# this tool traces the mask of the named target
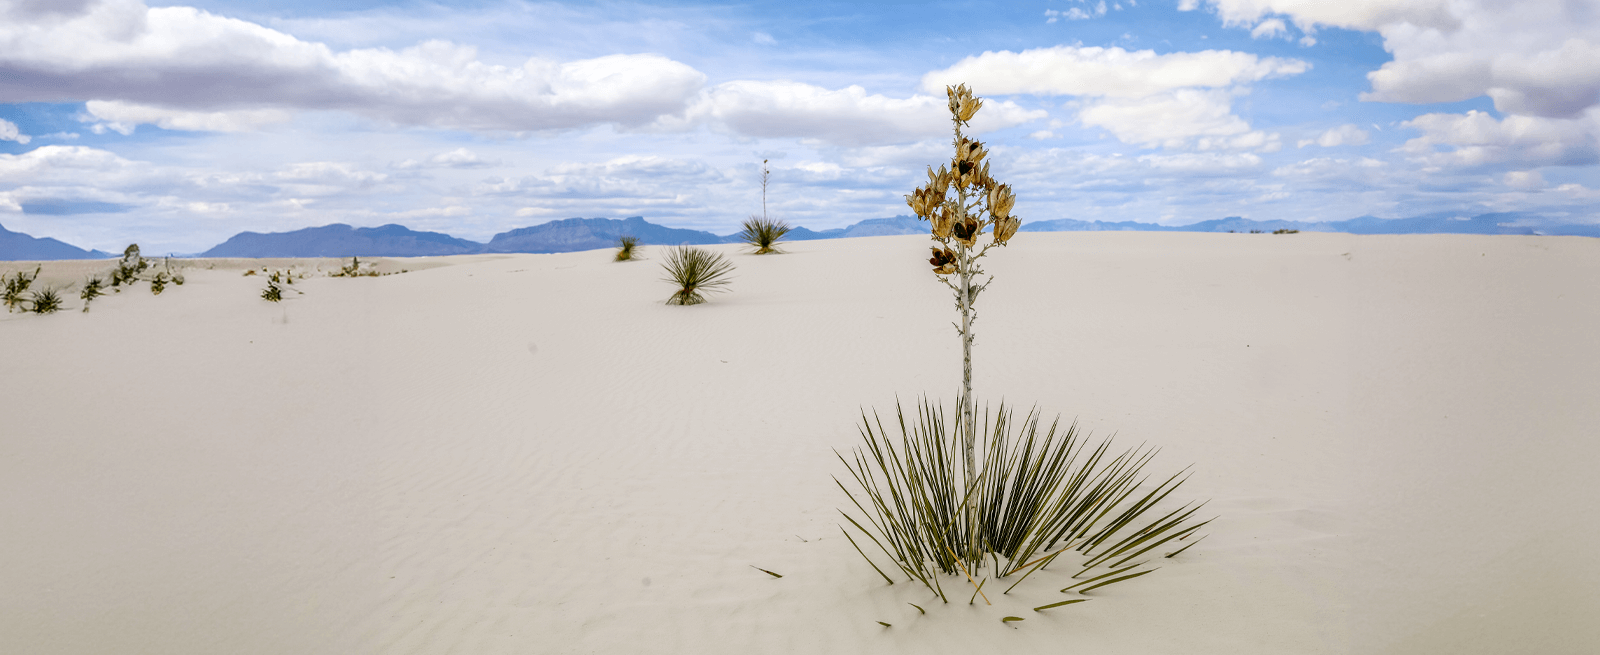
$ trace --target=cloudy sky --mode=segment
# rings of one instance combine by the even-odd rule
[[[817,230],[908,212],[902,199],[949,150],[943,86],[965,81],[989,101],[973,125],[992,149],[993,176],[1016,187],[1024,221],[1066,218],[1182,224],[1227,216],[1303,220],[1524,211],[1531,221],[1600,222],[1600,0],[1015,0],[1007,2],[876,1],[773,3],[298,0],[0,0],[0,225],[111,252],[137,240],[150,253],[201,251],[240,231],[281,231],[339,222],[363,227],[394,223],[482,241],[498,232],[559,218],[643,216],[655,223],[729,233],[761,206],[759,164],[770,159],[769,212]]]

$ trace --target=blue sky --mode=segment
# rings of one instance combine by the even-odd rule
[[[1023,221],[1065,218],[1183,224],[1228,216],[1300,220],[1521,212],[1529,223],[1600,223],[1600,0],[1341,0],[1052,0],[1040,2],[575,3],[202,0],[178,3],[132,0],[0,0],[0,225],[110,252],[136,240],[150,252],[197,252],[241,231],[280,231],[338,222],[367,227],[393,223],[475,239],[557,218],[643,216],[655,223],[729,233],[760,207],[759,162],[771,160],[770,213],[817,230],[908,212],[902,198],[949,152],[942,85],[966,81],[989,102],[973,124],[992,151],[993,175],[1017,188]]]

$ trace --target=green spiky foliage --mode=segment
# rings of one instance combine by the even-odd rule
[[[703,292],[721,292],[730,282],[728,276],[735,267],[720,254],[689,246],[678,246],[668,251],[663,267],[669,276],[663,279],[678,288],[666,302],[670,305],[692,305],[706,302]]]
[[[160,295],[164,290],[166,285],[171,279],[164,270],[163,272],[157,272],[150,280],[150,287],[153,295]]]
[[[23,295],[37,278],[43,267],[37,267],[31,275],[17,270],[13,275],[4,278],[4,288],[3,301],[7,308],[8,312],[18,309],[26,302]]]
[[[261,298],[267,301],[276,303],[282,301],[282,289],[277,281],[269,281],[267,287],[261,292]]]
[[[1073,425],[1062,429],[1058,420],[1043,429],[1036,409],[1018,425],[1004,404],[973,430],[986,438],[981,476],[972,484],[964,483],[962,454],[954,435],[962,433],[964,412],[957,408],[954,425],[947,424],[943,410],[924,398],[911,418],[897,405],[897,421],[886,428],[881,417],[863,415],[860,430],[866,443],[849,458],[839,455],[855,482],[853,490],[837,480],[862,517],[840,511],[866,541],[858,543],[847,529],[846,537],[888,583],[895,582],[859,544],[869,543],[909,580],[917,581],[948,602],[940,576],[961,575],[981,593],[979,577],[986,567],[995,579],[1019,576],[1003,594],[1057,559],[1083,576],[1104,567],[1121,574],[1163,554],[1150,551],[1188,538],[1209,521],[1192,520],[1204,503],[1191,503],[1163,512],[1155,508],[1186,481],[1183,470],[1151,486],[1144,469],[1156,452],[1141,446],[1112,455],[1110,438],[1093,443]],[[1139,576],[1142,572],[1104,582],[1109,584]]]
[[[44,314],[53,313],[62,309],[62,300],[59,293],[53,289],[46,288],[46,289],[39,291],[32,292],[30,311],[37,314]]]
[[[632,236],[625,235],[619,237],[617,250],[614,261],[620,262],[641,259],[640,254],[642,250],[639,238]]]
[[[776,246],[792,229],[785,221],[756,216],[752,216],[741,224],[743,229],[739,235],[740,240],[754,248],[754,254],[773,254],[782,252]]]
[[[111,276],[111,285],[116,288],[124,284],[132,284],[138,279],[138,275],[146,270],[150,265],[148,261],[143,258],[137,244],[131,244],[125,249],[123,257],[119,261]]]
[[[104,282],[99,276],[91,276],[85,283],[80,293],[80,298],[84,301],[83,312],[89,311],[90,303],[96,298],[106,294],[103,293]]]

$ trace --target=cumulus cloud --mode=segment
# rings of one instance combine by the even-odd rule
[[[1265,38],[1270,38],[1283,35],[1287,33],[1288,29],[1286,25],[1282,20],[1274,18],[1262,21],[1251,30],[1251,37],[1256,39]]]
[[[1190,144],[1202,150],[1221,149],[1277,149],[1277,135],[1252,130],[1245,121],[1232,113],[1232,94],[1226,90],[1179,89],[1174,91],[1136,99],[1110,98],[1095,101],[1080,112],[1080,119],[1084,124],[1106,129],[1123,142],[1148,147],[1180,148]]]
[[[1310,68],[1304,61],[1220,50],[1158,54],[1151,50],[1131,51],[1118,48],[1061,46],[1013,52],[987,52],[961,61],[946,69],[925,74],[922,85],[929,93],[966,79],[977,80],[972,87],[980,94],[1072,95],[1089,98],[1077,115],[1081,123],[1106,130],[1123,142],[1152,148],[1247,149],[1278,150],[1278,135],[1252,130],[1246,121],[1232,113],[1232,97],[1253,82],[1302,73]]]
[[[453,168],[458,169],[487,168],[497,166],[502,163],[498,160],[487,160],[466,148],[458,148],[453,150],[436,154],[423,160],[409,159],[390,164],[391,168],[399,170],[413,170],[427,168]]]
[[[800,137],[841,145],[875,145],[910,142],[945,133],[949,128],[949,119],[942,87],[937,98],[921,94],[899,99],[870,93],[856,84],[839,90],[791,81],[735,81],[718,85],[706,92],[686,114],[686,118],[663,121],[661,127],[682,129],[685,125],[708,121],[720,124],[741,135],[757,137]],[[988,102],[972,123],[978,133],[1017,125],[1049,116],[1046,111],[1025,109],[1009,101]]]
[[[966,58],[947,69],[928,72],[921,81],[925,92],[943,96],[945,87],[969,80],[976,93],[1098,96],[1118,98],[1141,98],[1178,89],[1198,87],[1221,88],[1306,72],[1311,65],[1301,60],[1257,56],[1249,53],[1221,50],[1156,54],[1153,50],[1130,51],[1119,48],[1061,46],[1013,52],[989,52]]]
[[[397,51],[380,47],[339,51],[261,26],[188,7],[147,7],[138,0],[102,0],[72,5],[41,22],[0,20],[0,96],[15,102],[101,100],[93,111],[108,125],[138,121],[172,125],[176,129],[243,129],[279,118],[277,114],[249,112],[327,109],[348,111],[395,123],[468,129],[543,130],[607,123],[634,126],[650,123],[660,115],[682,111],[703,86],[706,77],[687,65],[653,54],[622,54],[565,62],[534,58],[517,67],[483,64],[473,48],[435,40]]]
[[[16,142],[22,144],[28,144],[31,140],[31,136],[21,133],[17,125],[4,119],[0,119],[0,140],[4,140]]]
[[[1453,102],[1484,96],[1491,97],[1500,112],[1553,118],[1574,118],[1600,103],[1600,9],[1591,1],[1553,2],[1507,2],[1503,0],[1343,0],[1335,3],[1318,0],[1204,0],[1227,24],[1251,26],[1258,30],[1284,15],[1309,34],[1320,25],[1378,32],[1394,59],[1368,75],[1372,88],[1362,99],[1387,102],[1424,103]],[[1187,0],[1179,8],[1195,9],[1200,2]]]
[[[1370,136],[1368,132],[1353,124],[1346,124],[1325,131],[1314,139],[1301,140],[1297,142],[1298,147],[1303,148],[1313,144],[1323,147],[1332,147],[1344,145],[1362,145],[1368,143]]]
[[[1458,24],[1450,12],[1451,0],[1342,0],[1336,3],[1323,0],[1204,0],[1203,4],[1213,9],[1227,25],[1252,25],[1271,15],[1277,14],[1290,16],[1301,29],[1313,29],[1318,25],[1332,26],[1361,30],[1372,31],[1389,24],[1403,23],[1448,29]],[[1179,11],[1190,11],[1201,7],[1202,0],[1179,0]]]
[[[1508,164],[1520,167],[1555,165],[1593,165],[1600,161],[1600,107],[1579,119],[1554,119],[1526,116],[1509,116],[1498,120],[1486,112],[1472,110],[1466,114],[1429,113],[1402,124],[1407,127],[1421,131],[1422,136],[1408,140],[1401,149],[1413,158],[1435,167],[1472,167],[1496,164]]]
[[[179,110],[117,101],[97,101],[86,102],[84,121],[91,123],[90,128],[99,135],[112,130],[128,136],[139,124],[151,124],[170,130],[221,132],[248,132],[267,125],[288,122],[292,114],[281,109],[254,109],[212,112]]]

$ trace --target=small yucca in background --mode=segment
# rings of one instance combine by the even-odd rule
[[[84,301],[83,312],[87,312],[92,300],[104,294],[103,290],[104,282],[99,276],[92,276],[86,281],[79,297]]]
[[[25,302],[22,295],[37,278],[43,267],[37,267],[31,276],[19,271],[8,277],[4,277],[4,286],[3,301],[9,312],[20,306]]]
[[[783,252],[775,247],[792,228],[785,221],[756,216],[752,216],[743,222],[743,230],[739,235],[741,240],[755,248],[754,254],[770,254]]]
[[[48,288],[41,291],[33,292],[31,300],[31,312],[38,314],[42,314],[53,313],[62,309],[62,300],[58,292],[53,289]]]
[[[637,237],[627,235],[619,237],[619,243],[614,262],[631,261],[641,259],[640,254],[642,248],[640,241]]]
[[[668,251],[663,267],[669,276],[662,279],[676,286],[677,290],[666,302],[670,305],[692,305],[706,302],[702,292],[724,291],[730,281],[727,277],[734,267],[723,255],[699,248],[687,246],[678,246]]]

